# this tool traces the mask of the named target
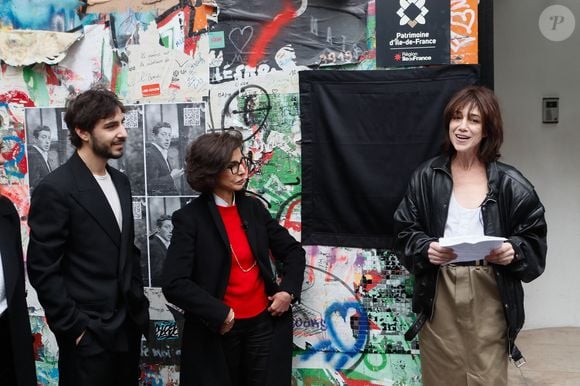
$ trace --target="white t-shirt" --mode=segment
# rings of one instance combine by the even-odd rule
[[[481,207],[470,209],[461,207],[459,203],[457,202],[453,193],[452,194],[450,200],[447,221],[445,225],[444,237],[467,236],[484,236],[484,231],[481,213]]]
[[[104,172],[107,173],[103,176],[93,175],[105,195],[114,214],[120,229],[122,232],[122,211],[119,198],[118,193],[116,189],[108,172]]]

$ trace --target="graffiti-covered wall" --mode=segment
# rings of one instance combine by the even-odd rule
[[[391,14],[378,14],[374,0],[282,0],[270,1],[208,0],[198,1],[172,0],[90,1],[4,0],[0,6],[0,133],[3,139],[4,173],[0,176],[4,194],[14,202],[21,214],[24,248],[28,240],[26,223],[30,193],[40,178],[64,162],[73,152],[62,116],[66,99],[98,83],[116,92],[128,107],[125,123],[129,134],[126,153],[112,164],[127,174],[132,182],[136,243],[142,252],[142,272],[151,306],[151,340],[142,344],[142,385],[178,385],[182,315],[165,301],[159,287],[159,274],[165,257],[163,243],[171,238],[170,214],[196,196],[185,181],[183,169],[186,145],[201,133],[233,127],[243,132],[245,149],[256,163],[247,188],[262,199],[272,215],[298,239],[301,233],[301,141],[298,72],[332,69],[377,70],[376,58],[390,41],[376,38],[377,24],[394,22],[401,29],[418,28],[430,22],[429,1],[406,1]],[[301,304],[294,307],[294,332],[293,385],[420,385],[419,350],[415,342],[406,342],[402,335],[414,319],[410,308],[411,278],[389,250],[349,248],[338,246],[306,246],[307,260]],[[477,63],[477,0],[451,0],[444,13],[448,33],[436,35],[447,52],[444,63]],[[29,288],[28,297],[39,378],[43,385],[57,385],[58,350],[33,289]],[[428,32],[400,32],[394,32],[397,42],[424,38]],[[396,52],[392,58],[395,66],[426,64],[402,63],[402,59],[427,57]],[[168,166],[156,167],[156,148],[166,147]],[[35,155],[40,150],[47,156]]]

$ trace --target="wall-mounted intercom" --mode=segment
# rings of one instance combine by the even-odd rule
[[[558,123],[559,117],[559,97],[544,97],[542,101],[542,123]]]

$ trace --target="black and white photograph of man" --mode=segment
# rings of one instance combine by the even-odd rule
[[[74,152],[74,147],[70,145],[68,134],[68,130],[63,120],[64,108],[37,108],[37,109],[25,109],[25,119],[29,181],[31,190],[33,190],[38,184],[48,173],[67,161]]]
[[[170,215],[160,215],[155,222],[155,226],[154,233],[149,238],[149,251],[151,266],[151,287],[160,287],[162,283],[162,271],[166,255],[171,239],[173,228]]]
[[[173,228],[171,217],[174,211],[180,208],[189,201],[192,197],[151,197],[148,199],[149,205],[149,234],[148,238],[149,250],[149,261],[150,283],[150,287],[161,287],[162,283],[162,278],[163,266],[165,262],[166,255],[171,239]]]
[[[184,195],[188,196],[196,194],[191,189],[185,180],[184,169],[185,155],[187,151],[187,145],[195,138],[205,132],[205,103],[182,103],[180,104],[153,104],[144,106],[144,113],[146,140],[146,165],[147,193],[151,196],[169,196]]]
[[[51,145],[52,136],[51,127],[44,125],[35,127],[32,131],[32,136],[29,137],[29,144],[27,148],[28,154],[29,185],[31,190],[35,188],[42,179],[52,171],[53,167],[49,158],[49,152]]]
[[[183,167],[179,167],[175,164],[182,164],[175,158],[175,147],[171,149],[173,139],[177,140],[177,132],[169,122],[161,121],[154,124],[150,130],[150,140],[147,144],[146,149],[147,177],[147,190],[149,195],[169,196],[178,194],[178,190],[177,186],[184,171]]]

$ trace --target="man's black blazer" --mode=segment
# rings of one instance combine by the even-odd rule
[[[96,336],[104,349],[116,348],[115,336],[128,315],[145,333],[148,323],[148,302],[144,295],[139,260],[140,252],[134,244],[134,235],[131,192],[128,177],[108,165],[107,170],[117,190],[122,210],[122,233],[107,199],[91,172],[76,152],[67,162],[43,179],[32,194],[29,216],[30,236],[27,257],[29,279],[37,291],[39,300],[44,309],[48,324],[58,340],[67,339],[74,341],[86,329]]]
[[[161,239],[157,235],[153,235],[149,237],[149,252],[151,272],[151,287],[161,287],[162,283],[162,278],[163,266],[166,258],[167,252],[167,248]]]
[[[10,200],[0,195],[0,243],[1,263],[3,267],[8,307],[8,320],[16,374],[18,385],[27,386],[37,386],[33,349],[33,343],[26,300],[24,266],[20,228],[20,220],[16,210]]]
[[[28,146],[27,158],[28,160],[28,166],[29,184],[31,189],[34,189],[43,178],[51,172],[47,163],[44,159],[41,153],[33,146]]]
[[[171,172],[170,167],[161,153],[155,145],[148,143],[146,149],[147,190],[149,195],[176,195],[178,192],[174,181],[170,174]]]

